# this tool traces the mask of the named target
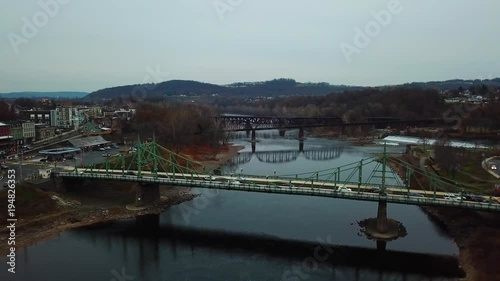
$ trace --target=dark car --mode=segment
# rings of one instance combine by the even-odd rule
[[[381,189],[377,187],[374,187],[369,189],[368,188],[367,192],[372,193],[380,193]]]
[[[135,173],[131,171],[127,171],[127,173],[125,174],[130,175],[135,175],[133,176],[137,175]]]
[[[478,195],[472,195],[471,197],[471,201],[479,202],[483,202],[487,200],[482,196]]]
[[[493,204],[500,204],[500,202],[498,200],[494,199],[488,199],[484,201],[484,203]]]
[[[409,192],[408,194],[409,196],[418,197],[426,197],[422,194],[413,192]]]
[[[39,160],[41,161],[39,162],[46,162],[49,160],[45,158],[43,158]]]
[[[3,187],[8,187],[8,183],[6,182],[4,182],[3,185]]]

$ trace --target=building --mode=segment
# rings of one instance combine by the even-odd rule
[[[0,154],[4,154],[16,151],[15,150],[15,146],[13,140],[12,142],[12,137],[10,134],[10,125],[3,123],[0,122]]]
[[[16,142],[16,144],[22,145],[23,143],[23,131],[22,124],[20,123],[14,123],[10,124],[10,135],[11,135],[14,142]]]
[[[71,107],[58,107],[55,109],[50,111],[50,125],[55,127],[72,129],[73,128],[77,129],[80,125],[84,122],[85,118],[81,112],[77,108]]]
[[[25,143],[30,143],[34,141],[35,137],[35,123],[31,122],[25,122],[23,123],[22,124],[22,128],[23,138],[25,141]]]
[[[9,123],[10,129],[10,135],[12,138],[13,143],[16,149],[15,148],[16,152],[20,146],[31,143],[34,141],[35,137],[35,124],[31,122],[22,122],[18,121],[16,122],[11,122]]]
[[[87,113],[89,117],[95,117],[100,116],[102,115],[102,111],[100,106],[91,106],[90,108],[89,106]]]
[[[41,123],[50,124],[51,120],[50,115],[50,110],[23,110],[19,112],[19,115],[20,119],[28,120],[34,123]]]
[[[86,137],[74,139],[69,139],[68,142],[76,148],[80,148],[85,151],[93,150],[99,147],[105,146],[110,144],[111,142],[110,141],[106,141],[102,136],[88,136],[90,137]]]
[[[46,139],[51,138],[55,136],[55,127],[51,127],[45,124],[35,124],[35,138],[37,141]]]

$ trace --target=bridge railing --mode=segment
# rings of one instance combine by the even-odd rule
[[[124,176],[118,175],[92,174],[60,173],[63,176],[75,178],[87,178],[107,180],[114,180],[135,182],[148,183],[162,183],[171,185],[231,190],[252,191],[272,193],[304,195],[330,197],[361,200],[368,201],[378,201],[382,198],[388,202],[404,204],[438,206],[457,207],[474,209],[500,211],[500,205],[496,204],[488,204],[475,202],[459,201],[452,201],[428,197],[417,197],[388,194],[384,195],[372,193],[343,192],[333,189],[326,189],[315,187],[300,187],[280,186],[264,182],[259,184],[255,183],[247,183],[233,184],[226,182],[196,180],[194,176],[190,178],[176,178],[178,179],[168,178],[139,177],[128,175]]]

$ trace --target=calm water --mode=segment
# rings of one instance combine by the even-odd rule
[[[287,253],[268,254],[269,248],[248,250],[233,246],[223,247],[224,238],[206,242],[201,236],[190,242],[182,237],[171,237],[178,227],[180,233],[201,233],[205,230],[247,235],[251,237],[271,237],[316,242],[320,240],[339,245],[376,249],[376,243],[359,234],[359,227],[356,222],[376,215],[377,203],[312,197],[225,191],[193,190],[202,195],[194,201],[181,204],[162,213],[159,218],[159,228],[141,232],[145,225],[137,225],[135,220],[126,220],[107,225],[73,230],[18,252],[17,274],[7,274],[6,267],[0,274],[0,280],[47,281],[70,280],[74,281],[103,280],[127,281],[136,280],[337,280],[343,281],[360,280],[430,280],[419,275],[396,272],[382,272],[355,266],[327,265],[318,262],[314,268],[305,267],[303,261],[314,256],[314,252],[293,258]],[[236,173],[268,175],[278,175],[320,170],[361,160],[376,152],[381,152],[382,147],[354,147],[345,143],[311,138],[305,141],[303,153],[278,153],[279,157],[266,157],[265,152],[299,150],[299,141],[292,139],[280,139],[271,134],[271,138],[260,140],[256,147],[256,153],[252,154],[250,144],[243,138],[236,139],[235,143],[247,146],[241,152],[245,159],[224,169],[229,173]],[[388,216],[403,222],[408,232],[407,236],[387,244],[387,249],[415,253],[426,253],[448,255],[459,254],[456,245],[415,206],[388,204]],[[432,278],[433,280],[455,280],[452,278]],[[401,147],[392,147],[392,151],[399,151]],[[322,153],[311,153],[322,149]],[[291,272],[298,267],[301,271]],[[337,153],[329,153],[329,148]]]

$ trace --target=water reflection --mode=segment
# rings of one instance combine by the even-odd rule
[[[248,152],[244,152],[238,153],[235,157],[228,161],[227,165],[231,166],[235,166],[247,163],[251,161],[254,156],[259,162],[272,163],[283,163],[296,161],[300,155],[307,160],[318,161],[330,161],[339,158],[343,150],[343,146],[335,146],[333,147],[309,149],[305,150],[304,151],[303,147],[299,147],[299,150],[290,150],[268,151]]]
[[[434,280],[451,280],[460,274],[455,257],[419,254],[383,250],[384,246],[380,245],[377,250],[357,247],[335,246],[320,242],[289,241],[268,236],[209,230],[202,230],[159,223],[159,216],[147,216],[138,219],[135,223],[129,221],[106,226],[85,228],[78,231],[78,238],[90,241],[100,241],[94,247],[107,249],[108,253],[118,252],[138,267],[134,270],[142,276],[147,276],[153,272],[161,274],[166,273],[167,280],[246,280],[240,278],[244,276],[265,280],[298,280],[307,275],[317,280],[424,280],[423,276],[434,276]],[[176,267],[169,266],[172,262]]]
[[[18,272],[15,276],[7,275],[6,271],[0,272],[0,280],[75,281],[102,280],[128,281],[155,280],[229,280],[233,281],[264,280],[337,280],[341,281],[370,280],[390,281],[397,280],[418,281],[422,280],[447,281],[456,280],[448,270],[456,270],[456,247],[447,236],[437,231],[434,226],[417,206],[389,205],[389,216],[404,223],[408,230],[408,236],[400,240],[378,245],[358,235],[356,221],[376,215],[376,204],[372,202],[361,202],[335,199],[239,192],[233,191],[219,191],[216,197],[211,197],[207,205],[186,223],[177,206],[159,215],[73,230],[18,252]],[[247,174],[288,174],[319,170],[354,162],[381,151],[380,147],[354,147],[342,142],[310,138],[305,141],[302,149],[297,139],[262,138],[257,145],[257,152],[253,154],[249,143],[244,139],[235,142],[246,146],[241,153],[252,156],[248,162],[234,164],[227,169],[240,171],[244,169]],[[332,244],[338,244],[331,253],[322,248],[319,258],[315,257],[315,249],[318,245],[318,238],[328,241],[328,234],[332,234]],[[318,155],[332,155],[319,162],[315,156],[305,157],[305,151],[319,151]],[[299,152],[294,161],[282,162],[273,160],[293,156],[292,150]],[[184,202],[181,206],[197,207],[193,202]],[[267,155],[256,157],[256,153],[273,152]],[[134,279],[120,279],[124,273]],[[390,151],[402,151],[401,147],[393,147]],[[327,260],[321,259],[326,253],[330,254]],[[285,157],[278,151],[289,151]],[[268,158],[274,161],[260,162]],[[363,176],[370,172],[363,170]],[[324,149],[331,151],[323,154]]]

